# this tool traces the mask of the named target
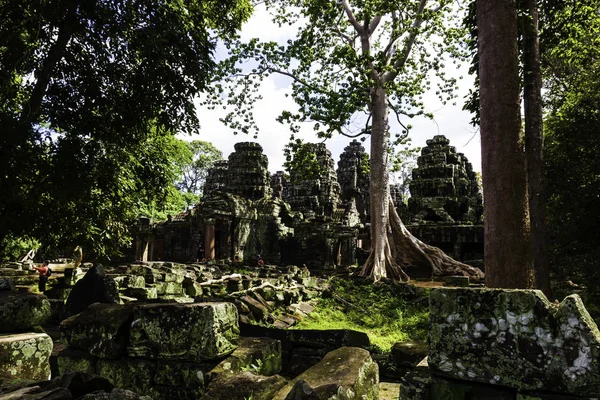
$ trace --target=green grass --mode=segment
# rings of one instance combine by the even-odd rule
[[[351,329],[367,333],[372,344],[384,352],[389,351],[392,345],[397,342],[408,341],[426,341],[427,333],[428,307],[414,302],[416,296],[405,286],[388,283],[379,283],[375,284],[358,280],[334,278],[330,281],[331,287],[331,297],[319,299],[314,311],[294,327],[298,329]]]

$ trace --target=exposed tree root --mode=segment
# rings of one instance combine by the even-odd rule
[[[397,281],[409,281],[410,279],[405,270],[415,269],[420,271],[420,275],[435,276],[441,276],[460,275],[467,276],[476,281],[483,281],[484,273],[478,268],[473,267],[455,260],[436,247],[425,244],[409,232],[401,220],[390,199],[389,204],[389,218],[386,237],[384,245],[384,256],[378,257],[375,251],[371,252],[360,273],[363,277],[376,281],[385,278]]]

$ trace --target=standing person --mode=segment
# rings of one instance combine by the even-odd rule
[[[46,288],[46,284],[48,280],[49,270],[49,261],[45,260],[42,265],[41,267],[37,267],[33,266],[34,269],[38,271],[39,275],[39,282],[38,284],[39,292],[43,294],[45,292]]]
[[[266,264],[265,263],[263,259],[260,255],[258,255],[257,265],[258,267],[262,267]]]

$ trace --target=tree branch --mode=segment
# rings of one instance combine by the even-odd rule
[[[363,33],[363,27],[359,24],[354,15],[347,1],[348,0],[341,0],[341,4],[343,7],[347,16],[348,20],[358,33],[361,34]]]
[[[50,49],[41,69],[35,73],[36,82],[30,97],[26,104],[21,111],[20,124],[27,124],[34,120],[40,113],[41,104],[52,76],[53,71],[58,63],[62,58],[68,43],[72,36],[76,23],[76,15],[79,5],[77,1],[71,1],[68,6],[63,24],[59,29],[58,35],[56,40]]]
[[[396,60],[393,65],[393,70],[388,71],[384,74],[382,79],[384,83],[391,81],[398,75],[398,71],[403,67],[408,59],[413,46],[415,41],[418,34],[419,29],[423,22],[423,20],[421,17],[427,3],[427,0],[421,0],[419,6],[415,19],[411,27],[411,32],[409,36],[406,41],[401,57]]]
[[[374,18],[371,22],[368,27],[368,31],[370,35],[371,35],[378,26],[380,22],[382,17],[381,15],[378,15],[374,17]]]
[[[397,122],[408,132],[408,128],[401,122],[399,115],[401,114],[406,115],[403,113],[399,112],[393,104],[388,100],[388,106],[393,110],[395,115],[396,115]]]

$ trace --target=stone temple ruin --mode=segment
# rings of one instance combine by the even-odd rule
[[[141,261],[164,260],[184,262],[200,258],[254,260],[260,254],[267,262],[279,265],[347,266],[362,262],[369,245],[369,192],[368,155],[356,139],[349,144],[341,155],[336,169],[331,154],[322,143],[311,145],[321,168],[320,176],[311,180],[278,172],[271,176],[268,171],[268,161],[259,143],[239,142],[227,161],[218,161],[209,172],[202,201],[192,209],[170,218],[165,222],[155,222],[148,218],[141,218],[136,228],[135,257]],[[444,136],[434,136],[422,150],[410,187],[411,194],[407,209],[401,194],[392,186],[392,196],[409,230],[424,242],[437,246],[458,260],[482,267],[483,248],[482,199],[472,167],[463,154],[457,153]]]
[[[297,329],[299,320],[310,317],[318,300],[337,296],[328,279],[315,276],[308,267],[284,264],[249,266],[242,263],[151,261],[124,262],[108,266],[81,263],[81,254],[74,262],[51,262],[52,274],[45,294],[35,293],[38,279],[31,260],[0,264],[0,399],[113,400],[158,399],[245,400],[349,400],[353,399],[448,400],[570,400],[598,398],[600,391],[600,331],[576,293],[553,304],[538,290],[487,289],[456,276],[446,278],[444,286],[430,288],[407,283],[383,282],[408,304],[428,304],[428,343],[398,342],[387,355],[374,351],[368,334],[350,329]],[[138,254],[145,258],[195,258],[198,244],[206,245],[205,255],[215,259],[236,254],[251,260],[257,251],[273,262],[321,257],[318,262],[344,265],[357,258],[353,250],[368,245],[368,182],[364,167],[364,149],[353,141],[341,158],[335,174],[330,154],[321,144],[313,147],[324,168],[318,179],[308,182],[279,173],[269,177],[266,158],[256,143],[238,143],[230,161],[217,163],[210,176],[205,199],[195,209],[159,224],[143,219],[138,227]],[[440,135],[429,141],[419,160],[407,207],[401,211],[412,220],[411,229],[420,231],[463,258],[477,256],[482,202],[469,164]],[[396,392],[386,397],[382,378],[395,383]]]

